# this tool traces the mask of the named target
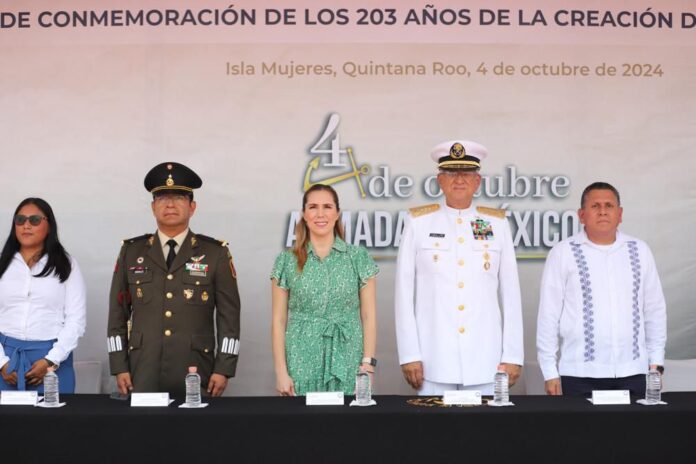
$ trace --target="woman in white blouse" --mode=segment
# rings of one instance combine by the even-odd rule
[[[72,353],[85,329],[86,317],[84,281],[77,264],[67,253],[58,240],[57,224],[50,204],[39,198],[27,198],[20,203],[15,212],[12,229],[0,255],[0,390],[43,390],[43,377],[52,365],[60,380],[60,392],[73,393],[75,386]]]

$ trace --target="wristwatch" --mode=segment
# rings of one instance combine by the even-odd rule
[[[51,367],[55,367],[55,369],[58,369],[59,365],[56,363],[47,358],[42,358],[47,361],[49,369]]]
[[[364,364],[368,364],[374,367],[377,365],[377,361],[376,358],[368,357],[363,357],[361,363]]]

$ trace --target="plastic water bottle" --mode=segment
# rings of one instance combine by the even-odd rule
[[[188,373],[185,378],[186,396],[186,405],[193,407],[199,407],[201,404],[201,393],[200,389],[201,385],[201,380],[200,376],[197,372],[197,367],[192,366],[188,368]]]
[[[647,404],[659,404],[661,401],[661,393],[662,381],[660,373],[655,369],[650,369],[646,376],[646,395],[645,399]]]
[[[509,379],[508,374],[504,371],[500,370],[496,372],[494,379],[494,397],[493,402],[497,404],[505,404],[509,402]]]
[[[56,407],[60,404],[59,395],[59,379],[55,372],[55,367],[49,367],[47,372],[45,375],[43,380],[44,384],[44,403],[46,407]]]
[[[356,401],[358,405],[369,405],[371,401],[372,394],[370,377],[368,372],[360,368],[356,376]]]

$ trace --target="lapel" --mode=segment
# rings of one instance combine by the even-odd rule
[[[156,230],[154,234],[148,241],[148,245],[149,249],[147,253],[148,256],[153,263],[162,269],[167,273],[167,268],[162,249],[162,247]]]
[[[194,233],[189,229],[189,231],[176,256],[169,271],[171,273],[173,273],[187,262],[188,262],[193,254],[194,249],[198,248],[199,242],[196,238]]]

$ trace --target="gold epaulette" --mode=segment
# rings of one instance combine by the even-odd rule
[[[440,208],[440,204],[436,203],[434,204],[430,204],[416,207],[408,209],[412,217],[417,217],[429,214],[439,210]]]
[[[503,209],[499,209],[480,206],[477,206],[476,209],[478,213],[484,214],[500,218],[505,218],[507,212]]]

